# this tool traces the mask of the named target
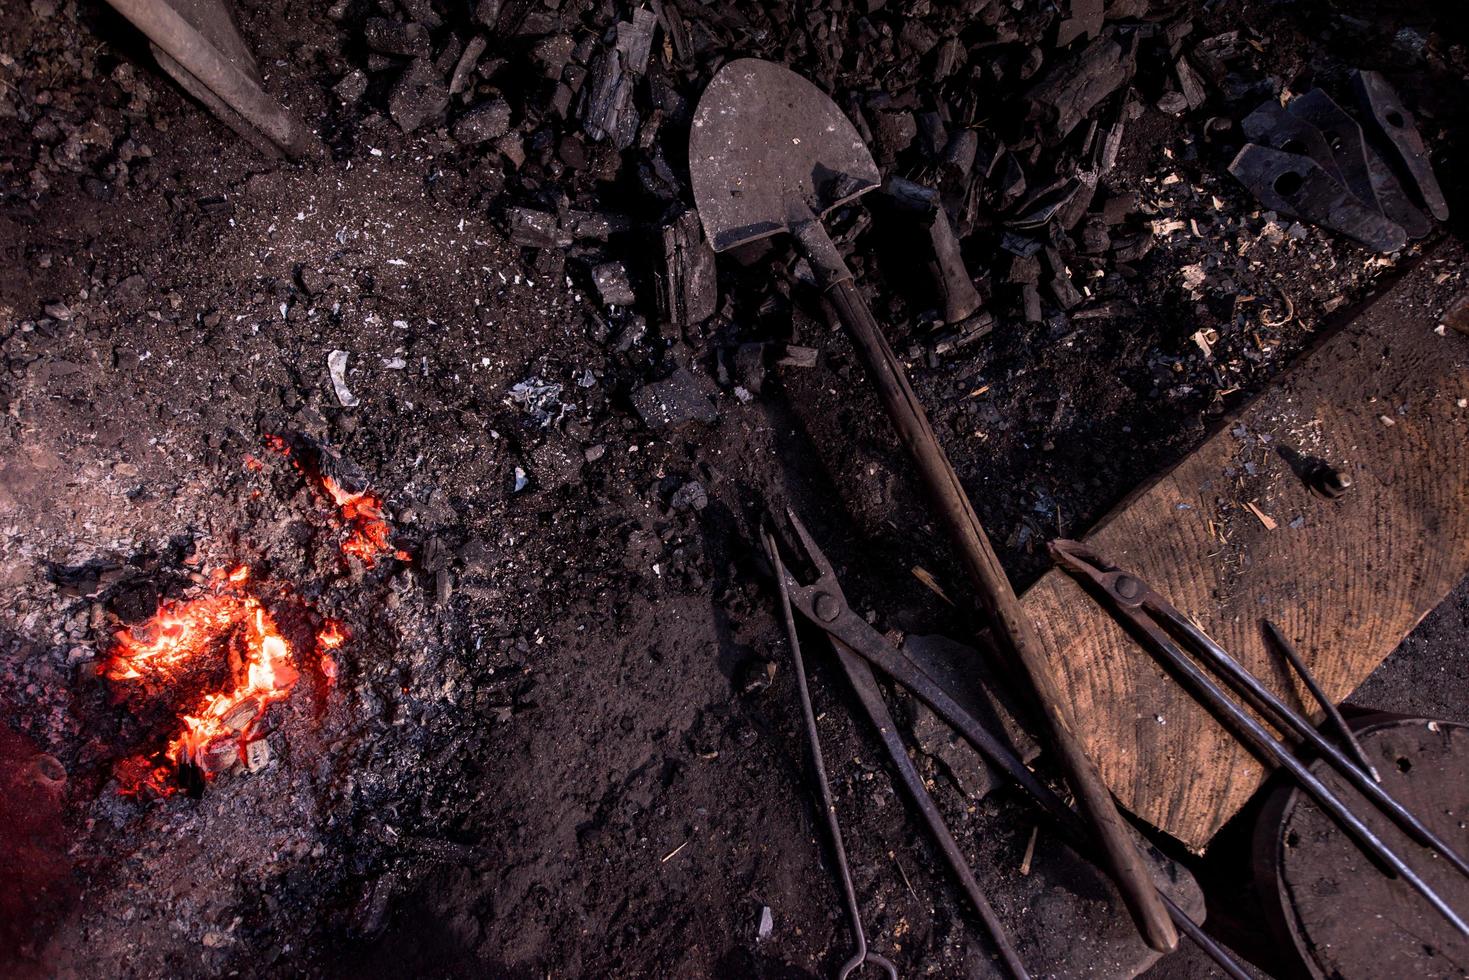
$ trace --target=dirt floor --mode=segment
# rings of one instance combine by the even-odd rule
[[[848,344],[776,250],[747,264],[721,257],[719,311],[680,330],[657,317],[650,257],[668,208],[642,155],[572,148],[545,110],[534,18],[547,11],[579,42],[632,13],[621,4],[514,5],[521,27],[496,22],[470,96],[509,99],[529,162],[452,135],[462,106],[405,134],[363,22],[383,14],[430,22],[434,54],[478,30],[465,4],[243,2],[238,18],[273,91],[324,136],[326,156],[303,166],[267,160],[177,90],[122,20],[93,0],[33,0],[0,8],[0,701],[0,768],[17,874],[0,903],[0,962],[9,976],[826,976],[850,949],[810,787],[792,670],[755,530],[765,507],[791,502],[839,563],[850,599],[882,629],[965,637],[975,626],[908,573],[920,564],[951,589],[962,580]],[[1153,76],[1140,70],[1123,152],[1096,201],[1135,193],[1124,229],[1163,229],[1135,262],[1098,258],[1086,306],[1026,323],[994,228],[964,240],[997,322],[983,339],[939,352],[924,297],[883,244],[882,215],[848,241],[877,309],[1010,572],[1021,587],[1046,569],[1045,539],[1079,534],[1136,484],[1181,455],[1421,247],[1391,259],[1265,211],[1223,170],[1235,146],[1204,135],[1261,97],[1250,87],[1180,115],[1160,110]],[[217,777],[200,796],[138,792],[130,760],[156,756],[179,724],[176,692],[121,690],[100,672],[116,633],[242,562],[295,651],[338,622],[347,637],[330,659],[298,657],[302,680],[269,714],[270,763]],[[1166,24],[1197,8],[1192,40],[1243,30],[1264,86],[1340,85],[1348,65],[1392,66],[1459,204],[1466,63],[1462,23],[1429,4],[1226,3],[1130,4]],[[1000,975],[987,939],[908,814],[830,665],[814,656],[816,703],[870,938],[907,975]],[[1110,914],[1099,884],[1071,867],[1043,888],[1083,894],[1055,919],[1038,914],[1054,896],[1018,873],[1036,819],[1008,790],[965,801],[935,760],[923,759],[957,835],[1036,972],[1075,970],[1055,937]],[[900,71],[892,36],[929,4],[829,4],[799,29],[752,6],[679,4],[696,37],[710,38],[671,86],[690,103],[724,53],[766,54],[818,72],[821,38],[860,21],[887,26],[863,78]],[[1405,713],[1465,717],[1469,588],[1461,586],[1355,695],[1356,702]],[[394,550],[368,565],[339,550],[353,528],[310,460],[324,445],[384,500]],[[608,241],[536,250],[509,240],[507,208],[566,209],[568,202],[629,217]],[[1021,57],[1055,21],[1053,5],[1017,4],[959,33],[970,50]],[[670,377],[689,388],[702,418],[660,427],[639,411],[649,386]],[[608,259],[626,263],[639,299],[632,310],[606,308],[588,270]],[[815,367],[736,365],[736,351],[752,342],[816,347]],[[1206,960],[1187,950],[1152,967],[1154,978],[1212,975]],[[331,352],[346,351],[347,408],[327,369]],[[346,99],[340,81],[366,67],[370,84]],[[1014,93],[1018,79],[976,70],[977,80]],[[1039,836],[1037,862],[1061,849]],[[679,59],[660,37],[655,62]],[[1200,878],[1229,877],[1206,859]]]

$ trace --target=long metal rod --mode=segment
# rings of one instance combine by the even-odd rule
[[[884,642],[864,644],[859,648],[849,647],[924,702],[1027,794],[1042,810],[1054,819],[1062,835],[1079,853],[1087,854],[1096,841],[1080,816],[1036,776],[1004,742],[948,695],[943,686],[901,650]],[[1171,920],[1234,980],[1252,980],[1252,976],[1231,953],[1211,937],[1180,907],[1155,885],[1155,889]]]
[[[1086,854],[1093,839],[1084,821],[1064,800],[1036,777],[1029,767],[992,732],[944,693],[942,687],[917,663],[898,651],[903,665],[896,672],[888,670],[889,675],[913,692],[968,741],[977,751],[1009,777],[1042,811],[1053,819],[1063,839],[1079,853]],[[1231,952],[1216,941],[1159,887],[1157,892],[1169,916],[1179,930],[1190,938],[1233,980],[1255,980]],[[927,698],[920,690],[941,693],[941,697]],[[919,674],[925,679],[910,683]]]
[[[1263,624],[1268,634],[1287,661],[1301,679],[1341,737],[1343,741],[1361,768],[1367,772],[1375,783],[1381,783],[1381,776],[1367,757],[1360,743],[1335,704],[1320,686],[1312,672],[1292,644],[1272,621],[1264,619]]]
[[[1152,641],[1154,652],[1168,662],[1193,690],[1194,696],[1212,710],[1225,717],[1234,725],[1234,734],[1263,759],[1287,770],[1310,796],[1341,825],[1366,853],[1378,859],[1416,890],[1461,934],[1469,937],[1469,924],[1392,849],[1372,832],[1350,808],[1323,783],[1256,719],[1251,716],[1179,649],[1163,630],[1125,597],[1108,588],[1109,594],[1119,599],[1118,608]],[[1114,581],[1138,581],[1123,575]],[[1204,636],[1195,626],[1191,632]]]
[[[786,584],[786,573],[773,537],[762,529],[762,537],[777,576],[782,614],[792,655],[810,752],[822,802],[823,812],[834,851],[840,883],[856,947],[851,957],[845,962],[838,975],[843,980],[868,961],[882,968],[892,980],[897,980],[897,969],[887,958],[869,950],[859,906],[851,876],[842,833],[827,775],[807,679],[804,662]]]
[[[943,855],[990,935],[1007,968],[1015,980],[1028,980],[1029,974],[1010,942],[1007,932],[990,905],[972,870],[925,786],[921,775],[910,758],[868,663],[850,647],[834,636],[830,638],[844,670],[885,747],[904,785]]]
[[[1181,631],[1199,651],[1201,656],[1242,696],[1248,696],[1267,707],[1281,722],[1318,752],[1375,806],[1415,842],[1438,853],[1462,874],[1469,876],[1469,862],[1415,815],[1401,805],[1352,760],[1348,758],[1307,720],[1292,709],[1253,674],[1193,623],[1171,608],[1158,608],[1149,603],[1148,611],[1164,617]]]

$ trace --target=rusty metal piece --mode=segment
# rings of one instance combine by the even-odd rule
[[[1425,145],[1412,114],[1403,106],[1396,93],[1379,72],[1357,70],[1352,73],[1353,87],[1363,108],[1367,112],[1382,143],[1399,170],[1408,176],[1430,213],[1439,221],[1446,221],[1449,216],[1448,206],[1435,174]]]
[[[709,84],[698,105],[690,135],[690,165],[693,190],[708,239],[716,252],[785,231],[797,220],[823,217],[835,208],[881,186],[876,163],[853,125],[830,98],[807,80],[780,65],[748,57],[726,64]]]
[[[1318,129],[1298,116],[1288,112],[1278,101],[1272,98],[1265,101],[1241,122],[1241,128],[1246,137],[1252,142],[1288,153],[1306,156],[1318,163],[1331,177],[1346,186],[1346,182],[1325,135]],[[1363,201],[1365,207],[1375,207],[1375,201]]]
[[[219,118],[257,148],[298,158],[319,155],[324,151],[318,139],[264,90],[262,80],[223,0],[108,0],[109,4],[149,38],[160,64],[192,95],[201,100]]]
[[[1229,165],[1229,171],[1257,196],[1261,202],[1272,209],[1342,233],[1377,251],[1392,252],[1404,247],[1408,240],[1403,228],[1375,210],[1370,209],[1333,178],[1314,159],[1255,144],[1246,144]]]
[[[1343,175],[1346,187],[1360,200],[1375,205],[1386,217],[1400,226],[1411,239],[1423,238],[1431,228],[1428,217],[1411,204],[1401,186],[1382,160],[1367,146],[1361,126],[1321,89],[1314,89],[1290,101],[1287,107],[1289,112],[1314,126],[1324,134]]]

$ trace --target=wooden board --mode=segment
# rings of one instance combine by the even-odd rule
[[[1442,314],[1465,289],[1463,247],[1447,241],[1345,326],[1302,358],[1183,461],[1115,509],[1085,538],[1116,564],[1137,573],[1279,691],[1292,686],[1264,645],[1259,620],[1269,616],[1292,639],[1331,697],[1346,697],[1469,570],[1469,409],[1469,335],[1436,331]],[[1036,622],[1056,676],[1109,786],[1127,808],[1197,851],[1251,795],[1264,777],[1261,767],[1173,682],[1065,573],[1053,569],[1025,594],[1023,603]],[[1312,495],[1277,450],[1282,446],[1336,464],[1355,485],[1337,501]]]

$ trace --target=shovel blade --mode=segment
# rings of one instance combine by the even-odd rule
[[[726,64],[715,76],[700,99],[691,128],[689,159],[694,195],[706,235],[716,252],[787,230],[792,222],[813,215],[819,216],[881,185],[876,164],[853,124],[824,92],[787,68],[761,59],[739,59]]]

